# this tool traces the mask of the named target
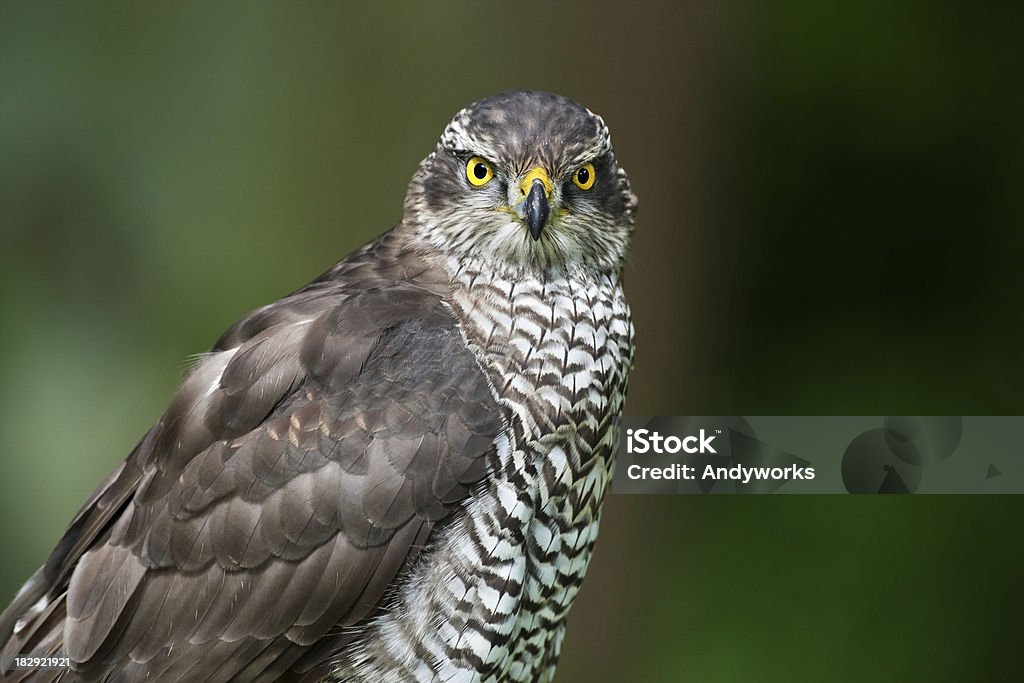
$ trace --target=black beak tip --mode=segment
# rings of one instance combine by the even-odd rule
[[[550,208],[548,203],[544,184],[539,180],[535,180],[532,185],[526,200],[525,214],[532,238],[536,241],[540,239],[542,230],[549,216]]]

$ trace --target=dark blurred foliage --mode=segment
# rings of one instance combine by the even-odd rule
[[[4,4],[0,12],[0,589],[8,597],[43,560],[78,505],[161,413],[189,355],[205,350],[238,315],[294,289],[399,219],[404,186],[452,112],[478,97],[517,86],[569,94],[605,116],[642,204],[627,285],[635,309],[640,349],[627,410],[633,414],[1021,414],[1022,353],[1024,110],[1020,85],[1022,6],[913,1],[844,3],[801,1],[774,3],[494,3]],[[1017,497],[611,497],[591,574],[573,613],[558,681],[1011,680],[1019,630],[1021,500]]]

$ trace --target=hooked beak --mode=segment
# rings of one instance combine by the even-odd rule
[[[522,203],[522,210],[520,215],[525,218],[532,237],[535,241],[539,240],[543,229],[550,215],[549,197],[552,189],[552,183],[545,169],[538,167],[527,173],[520,184],[520,190],[525,199]]]
[[[539,180],[535,180],[527,196],[525,210],[527,223],[529,227],[530,233],[534,240],[539,240],[543,228],[548,218],[550,210],[548,201],[543,183]]]

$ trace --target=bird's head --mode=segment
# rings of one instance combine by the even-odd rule
[[[627,252],[638,201],[613,153],[608,129],[601,117],[567,98],[543,92],[514,91],[483,99],[458,112],[448,124],[432,153],[424,159],[410,184],[405,203],[405,223],[443,253],[484,262],[496,268],[518,270],[546,270],[579,267],[607,272],[619,271]]]

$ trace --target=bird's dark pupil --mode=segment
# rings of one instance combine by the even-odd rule
[[[487,175],[488,170],[486,165],[478,162],[474,167],[474,174],[475,178],[479,180],[483,180]]]
[[[589,172],[587,168],[582,168],[578,170],[577,175],[578,179],[581,184],[586,184],[589,179]]]

